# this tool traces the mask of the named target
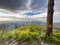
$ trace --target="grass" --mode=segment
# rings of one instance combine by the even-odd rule
[[[60,31],[58,30],[53,30],[53,32],[50,37],[44,36],[43,39],[44,41],[51,44],[60,45]]]
[[[1,29],[0,34],[0,41],[2,39],[4,41],[9,40],[7,39],[11,38],[19,42],[27,42],[40,41],[40,39],[44,39],[43,40],[48,43],[52,43],[56,45],[60,45],[60,31],[58,30],[53,30],[53,32],[50,37],[45,36],[46,30],[45,28],[35,25],[28,25],[25,27],[21,27],[14,30],[8,31],[2,31]],[[43,38],[41,38],[41,37],[42,37]]]
[[[4,40],[4,41],[10,38],[12,38],[16,40],[21,42],[28,41],[30,42],[31,40],[31,42],[37,40],[41,39],[40,38],[41,33],[40,32],[40,27],[33,25],[29,25],[25,27],[21,27],[17,29],[10,31],[3,31],[5,32],[1,31],[0,32],[1,32],[0,35],[0,39]]]

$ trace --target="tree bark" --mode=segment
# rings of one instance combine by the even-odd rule
[[[50,36],[51,32],[52,34],[53,24],[53,19],[54,7],[54,0],[48,0],[48,9],[47,20],[46,31],[46,35],[49,36]]]

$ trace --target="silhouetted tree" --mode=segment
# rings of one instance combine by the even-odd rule
[[[46,31],[46,35],[49,36],[50,36],[51,32],[52,34],[53,23],[53,19],[54,7],[54,0],[48,0],[48,9],[47,20]]]
[[[15,29],[17,29],[18,28],[16,23],[15,25]]]

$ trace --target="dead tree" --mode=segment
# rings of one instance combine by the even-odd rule
[[[52,34],[53,24],[53,19],[54,7],[54,0],[48,0],[48,10],[47,19],[46,30],[46,35],[49,36],[50,36],[51,32]]]

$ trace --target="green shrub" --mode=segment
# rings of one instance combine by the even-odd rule
[[[48,43],[52,43],[56,45],[60,45],[60,31],[56,30],[58,31],[53,30],[53,32],[50,36],[50,37],[47,36],[43,36],[43,40]]]
[[[40,39],[40,34],[37,32],[31,32],[28,30],[21,30],[23,31],[16,30],[16,31],[14,35],[15,36],[12,36],[14,39],[22,41],[33,41],[39,39]]]
[[[31,41],[40,40],[40,35],[41,35],[40,31],[40,27],[32,25],[29,25],[25,27],[21,27],[14,30],[9,31],[5,31],[3,32],[1,37],[2,37],[3,40],[8,40],[6,39],[12,38],[16,40],[21,42],[26,41]]]
[[[1,37],[2,37],[3,40],[6,40],[11,37],[12,33],[11,35],[11,32],[3,32]]]

